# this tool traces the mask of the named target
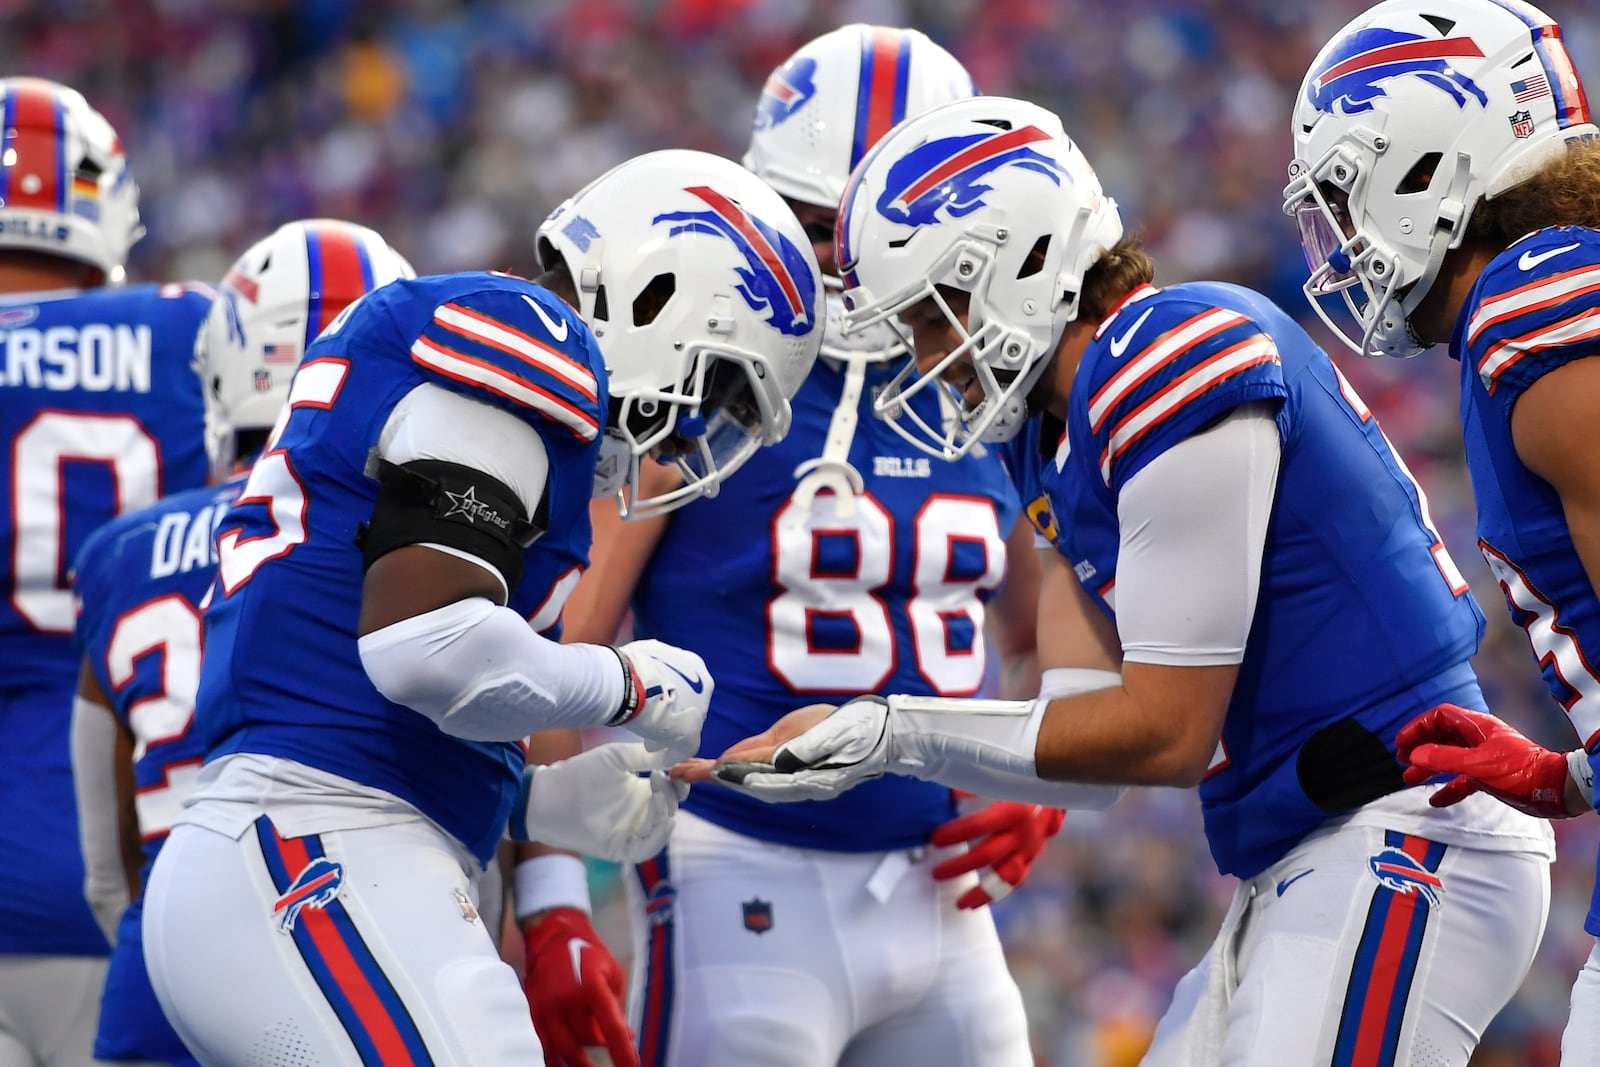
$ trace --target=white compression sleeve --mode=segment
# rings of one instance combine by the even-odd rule
[[[1084,810],[1103,810],[1112,806],[1126,790],[1121,787],[1043,780],[1037,776],[1035,753],[1039,731],[1050,701],[1121,685],[1120,675],[1106,670],[1055,668],[1043,673],[1040,697],[1034,701],[993,701],[895,696],[889,699],[892,728],[892,757],[888,770],[990,797]]]
[[[383,696],[426,715],[452,736],[481,741],[511,741],[540,730],[605,725],[623,705],[625,677],[619,653],[605,646],[585,644],[563,645],[540,636],[515,612],[475,596],[384,627],[359,639],[359,650],[366,672]]]
[[[1116,616],[1125,661],[1180,667],[1240,664],[1256,606],[1266,534],[1274,500],[1280,456],[1280,438],[1270,406],[1251,403],[1235,410],[1214,427],[1178,442],[1134,476],[1122,490],[1117,504],[1121,537],[1117,567]]]
[[[128,883],[121,852],[119,807],[116,792],[115,754],[118,725],[110,708],[75,696],[71,729],[71,752],[80,841],[85,864],[85,894],[97,922],[110,944],[115,945],[118,924],[129,903]]]

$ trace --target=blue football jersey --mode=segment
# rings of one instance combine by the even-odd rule
[[[1428,519],[1425,499],[1365,406],[1330,361],[1293,320],[1258,294],[1229,284],[1195,283],[1136,291],[1091,341],[1074,377],[1065,446],[1038,458],[1061,534],[1057,544],[1096,603],[1114,617],[1119,529],[1116,504],[1123,486],[1159,454],[1241,404],[1258,401],[1274,405],[1282,447],[1278,485],[1265,547],[1255,616],[1217,753],[1199,789],[1209,844],[1221,872],[1249,878],[1330,816],[1304,795],[1295,762],[1302,744],[1320,728],[1352,717],[1391,749],[1398,729],[1429,707],[1447,701],[1484,707],[1469,662],[1481,636],[1484,618]]]
[[[200,384],[191,367],[194,338],[210,304],[205,287],[148,285],[81,292],[0,297],[0,557],[5,560],[7,588],[0,613],[0,813],[0,852],[8,857],[0,878],[0,953],[103,954],[107,948],[82,894],[83,873],[75,815],[68,739],[72,696],[79,671],[67,571],[89,533],[118,514],[149,506],[164,494],[204,484],[207,472]]]
[[[557,297],[519,278],[472,272],[391,283],[351,305],[308,350],[291,386],[287,419],[219,529],[219,586],[208,614],[197,718],[211,758],[242,751],[287,758],[391,793],[409,802],[486,860],[504,831],[524,761],[520,744],[471,742],[446,735],[426,716],[382,698],[365,673],[358,652],[357,629],[364,569],[357,531],[372,515],[379,484],[363,472],[394,405],[425,381],[501,407],[536,428],[549,455],[548,530],[525,552],[525,574],[509,603],[541,628],[551,625],[586,561],[590,537],[588,511],[607,393],[604,367],[595,337]],[[565,323],[559,337],[542,321]]]
[[[799,706],[867,693],[972,696],[984,683],[987,653],[983,633],[986,601],[1005,576],[1007,536],[1018,517],[1017,497],[996,455],[969,457],[953,465],[915,452],[871,413],[871,377],[862,398],[849,458],[867,486],[850,517],[835,514],[832,493],[821,494],[807,507],[792,498],[797,465],[820,454],[845,378],[836,364],[820,359],[793,401],[794,425],[784,442],[761,449],[715,498],[698,500],[676,511],[635,592],[636,634],[694,650],[705,658],[717,686],[701,739],[701,755],[714,756]],[[926,844],[931,830],[953,814],[948,788],[890,775],[831,800],[772,806],[725,789],[696,788],[685,808],[735,831],[782,844],[839,851],[876,851]],[[938,419],[932,392],[917,397],[923,417]]]
[[[1566,712],[1593,763],[1600,746],[1600,599],[1573,546],[1560,498],[1552,487],[1521,464],[1511,436],[1511,414],[1518,397],[1543,375],[1571,361],[1600,353],[1600,231],[1580,228],[1550,228],[1527,236],[1494,259],[1482,272],[1461,315],[1449,350],[1462,364],[1461,412],[1468,465],[1477,502],[1479,547],[1502,590],[1513,619],[1524,629],[1553,697]],[[1600,937],[1600,890],[1585,921],[1588,932]]]
[[[216,574],[214,532],[244,483],[241,476],[220,487],[190,490],[102,526],[85,544],[74,567],[73,589],[78,603],[77,638],[88,663],[120,722],[132,733],[137,816],[146,860],[143,881],[198,775],[206,748],[193,724],[202,648],[202,604]],[[103,1059],[138,1059],[181,1064],[194,1062],[159,1007],[144,965],[140,924],[143,900],[135,900],[122,918],[102,1001],[96,1056]]]

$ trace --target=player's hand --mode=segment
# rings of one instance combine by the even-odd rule
[[[860,783],[881,776],[889,762],[891,739],[888,701],[879,696],[861,696],[833,709],[826,705],[812,705],[787,714],[765,735],[735,745],[710,769],[713,779],[768,802],[833,798]]]
[[[714,682],[702,658],[693,652],[653,640],[629,642],[619,648],[643,696],[632,716],[614,724],[627,728],[641,739],[651,751],[666,752],[669,763],[690,758],[698,751],[701,731],[714,689]]]
[[[1403,775],[1407,785],[1419,785],[1437,774],[1455,775],[1430,797],[1430,804],[1437,807],[1449,806],[1480,790],[1525,813],[1547,819],[1566,818],[1580,813],[1568,810],[1565,795],[1570,775],[1566,755],[1544,748],[1492,715],[1446,704],[1429,710],[1400,731],[1396,738],[1397,756],[1408,766]]]
[[[574,908],[556,908],[544,913],[524,929],[526,956],[525,990],[532,1019],[544,1050],[546,1067],[595,1067],[584,1048],[602,1046],[609,1052],[614,1067],[638,1067],[637,1053],[623,1013],[624,973],[595,932],[588,916]]]
[[[956,902],[960,909],[976,909],[1005,898],[1026,879],[1028,871],[1049,838],[1060,832],[1066,812],[1039,805],[997,801],[978,811],[954,819],[936,828],[930,842],[939,848],[968,843],[972,846],[964,853],[942,861],[932,871],[935,880],[949,880],[980,869],[979,884],[967,890]]]
[[[607,744],[553,764],[526,768],[512,817],[512,835],[515,840],[535,841],[622,863],[638,863],[656,854],[666,845],[679,803],[687,795],[688,785],[667,776],[665,755],[649,753],[642,744]]]

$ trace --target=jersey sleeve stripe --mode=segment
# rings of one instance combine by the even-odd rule
[[[418,337],[411,349],[412,357],[418,364],[454,380],[476,386],[519,405],[538,411],[565,426],[577,437],[586,442],[593,441],[600,431],[597,420],[566,401],[528,382],[512,377],[490,363],[465,355],[432,342],[425,337]]]
[[[1501,375],[1525,356],[1545,349],[1573,344],[1600,337],[1600,307],[1591,307],[1556,323],[1541,328],[1519,337],[1501,341],[1490,347],[1479,361],[1478,372],[1486,390],[1492,395],[1497,389]]]
[[[493,347],[531,366],[556,375],[592,402],[597,402],[597,384],[594,374],[586,367],[555,349],[508,325],[456,304],[447,303],[436,309],[434,319],[440,326],[459,336]]]
[[[1590,265],[1544,278],[1498,295],[1482,303],[1468,325],[1467,340],[1469,345],[1474,344],[1486,329],[1516,316],[1544,309],[1568,299],[1600,290],[1600,267]]]
[[[1148,348],[1110,378],[1091,399],[1089,409],[1092,433],[1099,432],[1119,403],[1162,368],[1194,347],[1230,328],[1247,322],[1247,318],[1219,307],[1197,315],[1158,336]]]
[[[1249,368],[1263,364],[1281,362],[1275,345],[1266,335],[1257,333],[1208,358],[1177,378],[1122,419],[1111,432],[1101,456],[1101,473],[1107,485],[1111,483],[1111,466],[1128,448],[1202,395]]]

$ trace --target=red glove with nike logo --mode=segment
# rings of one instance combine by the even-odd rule
[[[1024,881],[1033,862],[1043,849],[1045,842],[1061,830],[1066,812],[1043,806],[1012,802],[993,802],[981,810],[957,818],[938,827],[931,836],[931,844],[940,848],[970,842],[969,851],[938,863],[932,873],[935,880],[947,880],[981,869],[979,885],[968,890],[957,901],[959,909],[976,909],[1003,899]]]
[[[525,929],[526,969],[525,990],[533,1021],[544,1050],[546,1067],[595,1067],[584,1047],[604,1046],[616,1067],[638,1067],[638,1058],[622,1006],[625,982],[622,970],[596,934],[588,915],[575,908],[551,908]]]
[[[1480,790],[1523,812],[1545,819],[1569,818],[1578,813],[1566,810],[1565,793],[1570,775],[1567,755],[1544,748],[1492,715],[1447,704],[1432,708],[1400,731],[1396,739],[1397,757],[1408,765],[1403,778],[1408,785],[1419,785],[1437,774],[1455,774],[1429,798],[1435,808],[1451,805]]]

